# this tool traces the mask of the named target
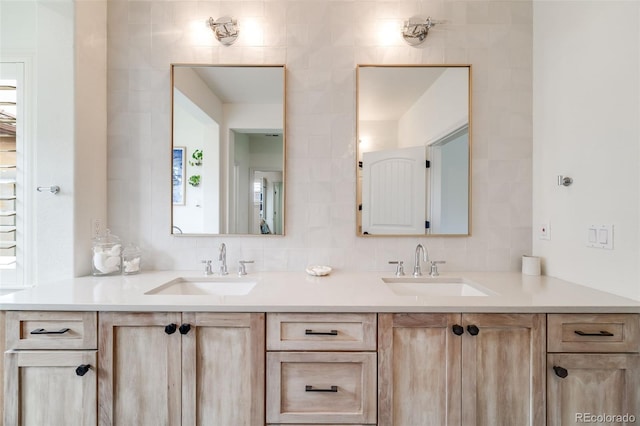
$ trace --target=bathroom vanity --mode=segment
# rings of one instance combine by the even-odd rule
[[[393,292],[393,278],[379,273],[348,273],[338,271],[327,277],[312,277],[299,273],[262,273],[250,275],[237,282],[247,293],[229,295],[230,290],[218,290],[218,294],[193,294],[193,287],[174,283],[197,283],[195,272],[156,272],[124,277],[85,277],[3,296],[0,300],[5,337],[4,424],[157,425],[359,424],[364,425],[488,424],[559,425],[575,424],[577,415],[640,415],[640,303],[548,277],[528,277],[513,273],[474,273],[408,282],[415,286],[439,284],[465,284],[486,295],[427,294],[403,295]]]

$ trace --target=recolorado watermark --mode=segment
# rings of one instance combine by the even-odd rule
[[[627,424],[636,422],[636,417],[632,414],[605,414],[583,413],[575,413],[575,419],[576,423],[622,423]]]

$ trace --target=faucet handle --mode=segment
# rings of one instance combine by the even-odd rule
[[[204,274],[207,275],[211,275],[213,274],[211,265],[212,261],[210,260],[202,260],[201,263],[204,264],[205,264],[205,269]]]
[[[253,260],[249,261],[241,260],[239,262],[238,271],[238,275],[240,276],[247,275],[246,269],[245,265],[254,263],[254,261]]]
[[[396,261],[390,261],[387,263],[397,265],[395,275],[398,276],[403,276],[405,275],[404,270],[403,262],[402,260],[398,260]]]
[[[430,264],[430,276],[432,277],[436,277],[440,275],[438,269],[438,264],[444,264],[447,262],[445,261],[431,261]]]

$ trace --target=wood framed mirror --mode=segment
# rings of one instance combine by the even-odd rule
[[[172,209],[171,234],[178,235],[284,235],[285,219],[285,90],[285,66],[279,65],[212,65],[171,64],[172,114],[172,143],[171,176]]]
[[[357,234],[362,236],[393,235],[401,236],[470,235],[470,212],[471,92],[471,65],[358,65],[357,70],[357,207]]]

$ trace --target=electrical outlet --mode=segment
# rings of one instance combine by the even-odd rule
[[[539,225],[538,230],[538,235],[539,239],[544,240],[550,240],[550,225],[547,221],[547,223],[543,223]]]
[[[102,223],[100,219],[95,218],[91,220],[91,237],[94,238],[98,237],[101,234],[102,230]]]

